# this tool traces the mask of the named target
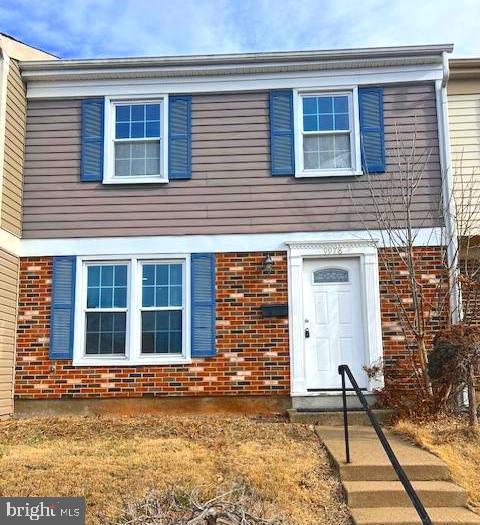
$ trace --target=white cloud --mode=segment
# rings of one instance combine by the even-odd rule
[[[67,2],[56,0],[4,0],[0,9],[1,30],[32,44],[65,57],[77,57],[211,53],[271,50],[353,47],[455,42],[457,55],[480,54],[478,23],[480,16],[480,2],[476,0],[458,0],[454,4],[449,0],[273,0],[141,0],[71,0]]]

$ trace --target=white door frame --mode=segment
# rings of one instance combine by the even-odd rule
[[[366,355],[370,365],[377,362],[383,357],[381,323],[378,261],[378,256],[376,243],[369,239],[357,239],[353,240],[340,240],[284,241],[288,248],[288,285],[289,307],[289,327],[291,396],[322,395],[317,392],[307,392],[306,379],[304,337],[303,261],[307,258],[324,258],[359,257],[361,281],[360,285]],[[372,391],[383,386],[383,376],[369,380],[368,390]]]

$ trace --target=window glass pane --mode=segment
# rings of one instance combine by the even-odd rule
[[[115,146],[115,175],[121,177],[133,176],[160,175],[160,141],[147,142],[139,141],[141,142],[123,143],[117,143]]]
[[[313,282],[316,284],[326,283],[343,282],[349,282],[349,276],[347,270],[332,268],[326,268],[313,272]]]
[[[88,277],[87,278],[88,286],[98,286],[100,282],[100,267],[96,266],[89,266],[87,272]]]
[[[144,131],[145,126],[143,122],[132,122],[131,125],[131,138],[143,138],[145,135],[145,129]]]
[[[121,308],[126,308],[127,284],[127,265],[89,265],[87,268],[87,308],[110,308],[114,307]]]
[[[160,105],[158,104],[147,104],[146,107],[146,120],[151,120],[149,121],[156,120],[160,120]]]
[[[335,125],[335,130],[347,130],[349,129],[349,125],[348,114],[336,114],[334,123]]]
[[[158,121],[147,121],[145,130],[146,134],[145,136],[148,137],[159,137],[160,135],[160,122]]]
[[[108,286],[112,286],[113,284],[113,277],[114,267],[109,265],[102,265],[104,266],[100,266],[100,273],[101,277],[100,281],[102,287]]]
[[[131,105],[131,120],[134,121],[144,121],[145,119],[145,105],[141,104]]]
[[[349,111],[348,96],[343,95],[337,96],[329,96],[307,97],[303,97],[303,115],[304,131],[316,131],[349,130]]]
[[[130,106],[128,105],[117,105],[116,108],[116,119],[117,123],[120,122],[129,122],[130,118]]]
[[[100,305],[100,289],[96,287],[89,287],[87,290],[87,308],[98,308]]]
[[[319,119],[318,130],[321,131],[330,131],[334,129],[333,120],[333,115],[331,115],[321,114],[320,116],[319,114]]]
[[[304,131],[318,131],[318,121],[317,116],[305,116],[303,117],[304,125]]]
[[[182,283],[182,275],[183,271],[182,265],[178,264],[171,264],[170,267],[170,284],[173,285],[181,285]]]
[[[128,123],[117,123],[116,126],[116,138],[118,139],[122,139],[129,138],[130,136],[130,124]]]
[[[350,134],[339,134],[331,135],[324,134],[315,136],[304,136],[303,146],[304,148],[304,169],[332,169],[351,168],[351,161],[350,138]]]
[[[333,113],[333,97],[327,96],[323,96],[325,97],[318,97],[317,101],[318,109],[318,113],[321,114],[329,114]]]
[[[115,115],[116,120],[115,125],[116,134],[115,135],[116,139],[141,138],[149,137],[156,138],[160,138],[160,103],[155,104],[140,104],[120,105],[116,106]]]
[[[183,306],[183,265],[179,264],[156,263],[142,264],[142,307],[158,307]]]
[[[316,114],[317,114],[317,98],[315,97],[304,97],[303,100],[303,113],[304,115],[311,114],[309,115]]]
[[[157,311],[155,312],[142,312],[142,353],[147,354],[151,353],[158,354],[181,354],[182,350],[182,311]]]
[[[335,96],[334,99],[334,112],[337,113],[348,113],[348,97],[346,96]]]
[[[86,335],[85,354],[90,355],[119,354],[125,354],[126,324],[126,312],[86,312]]]

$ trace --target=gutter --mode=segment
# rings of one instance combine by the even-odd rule
[[[130,78],[168,76],[193,76],[227,74],[240,74],[327,69],[354,68],[441,64],[442,53],[452,51],[453,46],[449,44],[444,45],[392,47],[328,50],[232,54],[150,57],[67,60],[22,61],[20,65],[25,80],[54,80],[74,78]]]
[[[450,291],[450,297],[451,319],[453,323],[457,323],[462,317],[460,291],[458,287],[458,240],[455,219],[454,186],[450,144],[448,114],[447,85],[449,77],[449,66],[447,52],[442,52],[443,70],[443,75],[442,79],[435,82],[438,129],[440,145],[440,159],[442,178],[442,191],[443,211],[445,226],[445,240],[447,244],[447,259],[449,268],[451,269],[449,279],[451,284]]]
[[[0,211],[2,208],[3,186],[4,168],[5,137],[6,117],[7,82],[8,77],[10,60],[8,55],[0,44]],[[1,226],[1,216],[0,218],[0,228]]]

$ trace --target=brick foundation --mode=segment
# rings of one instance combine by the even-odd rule
[[[274,260],[274,274],[267,276],[263,275],[262,266],[266,253],[234,253],[216,254],[217,314],[217,354],[214,358],[196,359],[190,365],[177,365],[114,367],[73,367],[68,360],[52,361],[48,359],[52,260],[48,257],[22,259],[21,264],[17,346],[17,369],[15,390],[17,399],[110,398],[172,396],[200,396],[247,395],[254,396],[289,395],[289,367],[288,319],[284,318],[262,318],[260,305],[287,302],[287,264],[285,252],[270,253]],[[400,261],[393,251],[383,250],[380,257],[380,287],[384,356],[387,378],[413,387],[416,383],[411,375],[411,358],[406,348],[398,318],[398,305],[388,273],[382,261],[386,257],[404,271]],[[427,290],[435,288],[442,273],[442,249],[421,247],[414,249],[419,261],[419,279]],[[443,320],[433,316],[428,324],[431,335]],[[399,281],[406,291],[406,273]]]
[[[15,391],[17,399],[49,399],[60,398],[184,396],[257,395],[285,395],[289,393],[288,319],[284,318],[262,318],[260,308],[262,304],[287,303],[287,278],[286,253],[270,253],[274,261],[274,274],[267,276],[263,275],[262,266],[266,253],[243,254],[231,253],[217,255],[216,262],[217,310],[217,355],[213,358],[194,360],[192,364],[171,366],[91,367],[73,367],[68,360],[51,361],[48,357],[52,259],[48,257],[22,259],[21,268],[18,322],[16,382]]]

